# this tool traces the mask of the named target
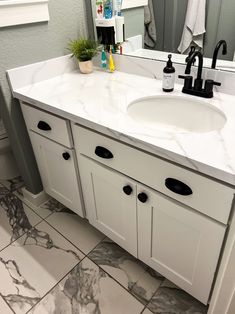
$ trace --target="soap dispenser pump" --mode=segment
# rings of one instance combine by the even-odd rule
[[[168,56],[168,60],[166,66],[163,70],[163,82],[162,87],[164,92],[171,92],[174,90],[175,74],[175,69],[172,64],[171,57],[172,59],[172,55],[170,53]]]

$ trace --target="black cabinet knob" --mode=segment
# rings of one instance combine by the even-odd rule
[[[50,131],[51,129],[50,125],[46,122],[44,121],[39,121],[37,126],[38,128],[39,129],[45,131]]]
[[[138,196],[138,200],[143,203],[146,203],[148,199],[148,198],[147,194],[146,194],[142,192],[143,193],[139,193]]]
[[[112,152],[107,149],[106,148],[101,146],[97,146],[95,150],[95,153],[98,157],[106,159],[112,159],[113,157],[113,156]]]
[[[193,194],[193,193],[190,187],[184,183],[176,179],[172,178],[167,178],[165,181],[165,186],[171,191],[175,193],[180,195],[187,196]]]
[[[62,155],[65,160],[69,160],[70,158],[70,154],[67,152],[63,153]]]
[[[126,195],[131,195],[133,191],[132,187],[128,185],[126,186],[125,187],[124,185],[123,190]]]

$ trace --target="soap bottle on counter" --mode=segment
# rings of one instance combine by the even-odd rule
[[[163,70],[163,78],[162,87],[164,92],[171,92],[174,90],[175,74],[175,68],[173,67],[171,59],[172,55],[170,53],[168,56],[168,60],[166,66]]]

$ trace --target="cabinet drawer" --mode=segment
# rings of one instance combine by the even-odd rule
[[[24,103],[21,103],[21,106],[25,121],[28,129],[36,132],[61,144],[71,148],[72,146],[72,139],[69,121],[58,117],[46,112],[42,111]]]
[[[72,125],[76,150],[80,153],[100,162],[145,184],[160,192],[173,198],[178,201],[191,207],[227,225],[227,223],[234,195],[234,189],[195,173],[151,155],[114,140],[76,125]]]

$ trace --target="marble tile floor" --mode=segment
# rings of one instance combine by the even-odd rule
[[[30,208],[20,193],[20,189],[23,185],[22,179],[18,178],[7,182],[0,182],[0,314],[12,313],[19,314],[27,313],[48,314],[147,314],[155,313],[164,314],[206,314],[206,307],[144,264],[129,254],[90,225],[86,220],[79,217],[52,198],[44,204],[37,208]]]

